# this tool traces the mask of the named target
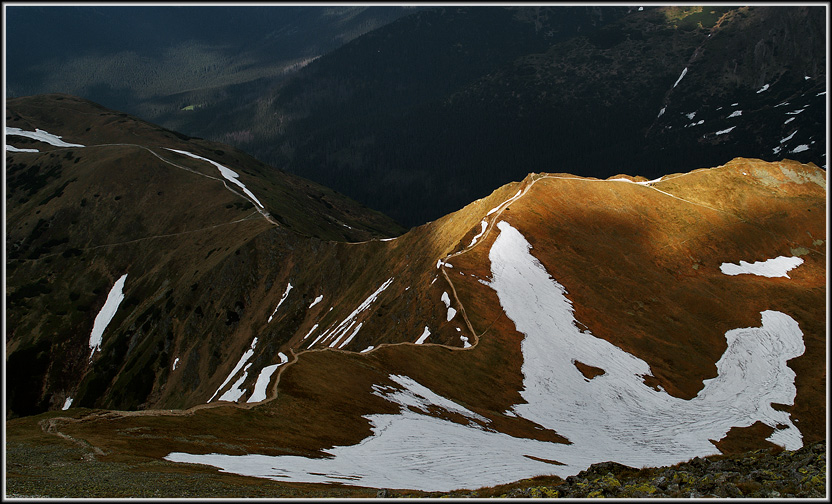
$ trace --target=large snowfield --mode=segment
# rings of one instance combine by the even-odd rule
[[[531,420],[568,438],[570,445],[512,437],[489,428],[487,419],[433,392],[407,376],[390,376],[396,387],[376,385],[372,392],[400,406],[400,413],[368,415],[374,434],[355,445],[335,447],[325,451],[329,458],[315,459],[293,456],[241,455],[170,453],[165,460],[213,465],[225,472],[296,482],[339,482],[365,486],[443,491],[494,485],[542,474],[573,475],[597,462],[612,460],[633,467],[671,465],[695,457],[719,453],[711,441],[723,438],[732,426],[743,427],[759,421],[776,429],[768,439],[791,450],[802,446],[802,436],[786,412],[773,409],[771,403],[792,404],[795,396],[794,373],[785,362],[804,353],[802,333],[792,317],[777,311],[762,311],[760,327],[740,328],[726,332],[727,349],[717,363],[718,376],[705,381],[703,390],[692,400],[680,399],[643,384],[644,377],[651,374],[648,363],[579,328],[564,287],[551,277],[541,263],[531,254],[531,246],[520,232],[504,221],[497,223],[500,233],[489,252],[492,278],[487,284],[495,291],[506,314],[525,337],[522,343],[523,403],[514,405],[506,414]],[[466,425],[427,415],[429,405],[466,416]],[[604,373],[589,380],[574,366],[576,361],[603,369]],[[564,465],[553,465],[529,457],[556,461]]]

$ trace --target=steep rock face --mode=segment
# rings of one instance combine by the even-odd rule
[[[695,457],[780,445],[792,449],[824,438],[826,173],[812,164],[736,159],[720,167],[670,175],[657,180],[622,175],[603,180],[558,173],[532,174],[456,212],[390,241],[337,245],[343,278],[363,278],[339,283],[332,274],[311,289],[308,276],[296,282],[274,315],[284,334],[270,334],[263,321],[288,289],[286,269],[276,273],[270,297],[247,334],[224,359],[201,396],[230,391],[217,385],[225,375],[247,401],[263,368],[280,362],[275,352],[292,348],[296,356],[269,375],[268,400],[239,407],[219,401],[186,411],[105,412],[81,410],[53,421],[55,429],[114,454],[212,464],[228,472],[298,482],[337,482],[363,486],[444,491],[498,484],[540,474],[569,475],[606,460],[632,466],[668,465]],[[364,325],[347,347],[331,347],[323,337],[315,345],[295,344],[322,335],[308,329],[313,323],[346,339],[360,322]],[[352,284],[329,319],[320,316],[339,288]],[[291,297],[304,289],[308,294],[302,303]],[[155,438],[141,435],[151,425]]]

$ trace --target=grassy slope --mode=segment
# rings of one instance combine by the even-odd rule
[[[398,258],[389,271],[401,273],[409,253],[424,255],[413,276],[435,269],[435,257],[462,249],[479,229],[479,220],[491,209],[537,179],[527,194],[499,215],[526,235],[536,256],[565,287],[575,305],[577,319],[585,322],[596,336],[607,339],[651,364],[656,381],[673,395],[690,398],[713,373],[728,328],[757,326],[761,309],[781,309],[799,321],[808,350],[792,362],[798,391],[792,411],[807,443],[824,438],[824,374],[816,371],[824,363],[825,325],[825,258],[820,240],[825,240],[825,174],[814,167],[788,162],[768,164],[753,160],[735,160],[720,168],[696,171],[653,184],[654,188],[671,193],[675,198],[637,184],[531,176],[455,213],[417,229],[392,242],[350,246]],[[371,433],[364,414],[395,411],[394,406],[369,393],[372,384],[386,384],[389,373],[405,374],[491,420],[498,429],[511,434],[557,441],[557,434],[502,415],[507,407],[519,401],[521,337],[501,311],[494,292],[475,279],[488,277],[487,253],[496,233],[491,232],[472,249],[451,259],[453,284],[480,342],[468,351],[438,346],[387,345],[367,354],[332,351],[307,351],[281,373],[277,399],[245,410],[231,406],[195,409],[185,415],[112,414],[102,411],[73,411],[70,416],[84,416],[81,421],[61,421],[59,430],[105,451],[107,460],[129,463],[161,457],[171,451],[239,453],[289,453],[310,455],[330,446],[356,443]],[[786,279],[724,276],[718,269],[720,262],[752,261],[799,253],[806,262]],[[770,431],[756,427],[733,430],[718,446],[728,453],[765,446]],[[373,314],[380,325],[370,335],[388,334],[403,326],[416,338],[422,325],[396,325],[395,311],[381,308]],[[440,281],[422,289],[412,306],[438,305],[439,318],[443,315],[438,294],[451,286]],[[389,274],[385,271],[374,274],[376,282]],[[364,291],[378,283],[366,279]],[[824,189],[807,180],[823,181]],[[407,303],[398,291],[395,299]]]

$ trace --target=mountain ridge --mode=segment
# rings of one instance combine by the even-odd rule
[[[366,219],[365,240],[344,240],[344,228],[319,213],[301,217],[318,200],[298,204],[294,215],[276,211],[266,168],[216,144],[179,137],[115,113],[95,112],[90,116],[118,131],[98,131],[98,122],[78,124],[70,135],[67,115],[39,124],[11,102],[6,125],[88,144],[79,131],[117,140],[138,136],[167,140],[163,156],[193,172],[172,168],[143,149],[58,147],[15,134],[6,137],[16,148],[36,146],[43,152],[6,152],[9,176],[7,246],[23,241],[7,264],[9,413],[39,415],[6,419],[11,426],[42,422],[40,428],[92,447],[92,457],[132,464],[163,460],[215,465],[227,472],[301,482],[442,491],[512,481],[535,474],[574,474],[601,458],[631,465],[817,441],[824,436],[825,261],[826,172],[811,164],[738,158],[719,166],[650,179],[627,175],[598,179],[558,172],[529,174],[452,213],[393,237],[373,229],[390,221]],[[201,208],[172,213],[196,223],[241,221],[235,234],[220,230],[167,238],[155,249],[89,252],[76,244],[72,221],[38,225],[34,217],[96,205],[96,221],[84,228],[126,238],[150,223],[153,213],[170,216],[173,206],[143,205],[132,215],[116,205],[184,188],[171,203]],[[232,170],[273,215],[331,223],[306,236],[262,218],[254,207],[234,207],[242,192],[197,174],[224,174],[214,162]],[[732,408],[720,407],[718,394],[742,366],[742,345],[759,355],[776,387],[740,387]],[[88,342],[94,319],[114,291],[124,292],[97,350]],[[82,181],[83,169],[94,166],[93,174],[121,175],[114,167],[128,166],[130,177],[157,180],[155,185],[131,183],[117,190],[104,186],[104,175]],[[552,409],[570,412],[588,433],[608,425],[610,440],[604,452]],[[765,263],[782,256],[793,258],[784,277],[752,274],[743,263]],[[424,457],[444,475],[429,482],[421,464],[410,465],[404,452]],[[643,416],[645,411],[687,427],[682,438]],[[659,432],[668,442],[632,446],[628,440]],[[779,338],[789,344],[780,354],[753,342]],[[708,413],[709,421],[681,414],[694,404]],[[82,207],[74,187],[91,182],[88,200]],[[452,455],[435,452],[451,439],[459,443]],[[540,400],[539,390],[548,385],[557,401]],[[421,434],[396,440],[407,424]],[[283,478],[253,460],[282,468]],[[43,159],[29,179],[20,179],[38,159]],[[584,390],[580,402],[564,390]],[[749,396],[766,407],[746,408]],[[35,98],[62,104],[69,97]],[[121,222],[113,231],[99,223]],[[727,263],[743,274],[725,273]]]

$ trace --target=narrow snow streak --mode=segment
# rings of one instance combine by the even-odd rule
[[[256,346],[258,338],[254,337],[249,349],[244,353],[233,369],[211,397],[206,403],[211,402],[214,398],[238,372],[254,354],[254,350]],[[220,400],[224,400],[221,396]],[[237,387],[236,386],[231,388],[233,389]]]
[[[33,149],[19,148],[6,144],[5,149],[10,152],[31,152],[29,153],[35,152],[35,153],[40,151],[37,149]]]
[[[682,79],[686,74],[689,68],[685,67],[680,75],[677,80],[672,87],[675,88]]]
[[[477,241],[485,232],[488,224],[486,220],[482,220],[481,223],[481,230],[478,234],[474,236],[471,242],[468,247],[469,248],[473,246]]]
[[[203,160],[215,166],[220,172],[223,177],[230,182],[238,186],[262,209],[265,207],[262,204],[240,180],[238,180],[239,174],[232,170],[212,160],[193,154],[189,152],[175,149],[165,148],[168,150],[197,159]]]
[[[176,370],[178,363],[180,359],[180,358],[176,357],[172,366],[172,370]]]
[[[374,292],[369,296],[349,315],[339,324],[335,328],[324,331],[306,348],[310,348],[320,340],[325,343],[329,338],[336,338],[329,346],[332,347],[337,344],[340,339],[351,329],[355,323],[355,319],[360,313],[369,308],[376,299],[380,293],[387,289],[394,279],[392,277],[386,281]],[[360,328],[360,323],[349,339],[352,339]]]
[[[286,289],[273,312],[270,316],[267,322],[271,322],[278,309],[285,300],[293,287],[291,283],[292,282],[289,282]]]
[[[741,260],[738,265],[731,263],[721,263],[720,268],[722,273],[733,276],[743,274],[750,274],[768,277],[783,277],[790,278],[787,272],[801,265],[805,261],[801,258],[795,257],[778,256],[777,258],[751,263]]]
[[[70,143],[61,140],[62,136],[51,134],[43,130],[36,128],[34,132],[26,131],[19,128],[6,126],[6,135],[13,135],[27,137],[59,147],[84,147],[86,145]]]
[[[732,127],[722,130],[718,131],[713,134],[717,135],[721,135],[727,133],[728,133],[733,130],[737,126],[732,126]]]
[[[796,130],[786,137],[782,138],[780,141],[781,144],[786,142],[793,138],[796,133],[799,130]]]
[[[587,332],[580,331],[564,287],[554,280],[530,251],[532,246],[507,222],[499,222],[500,233],[490,251],[492,283],[504,311],[524,337],[522,344],[523,403],[510,407],[508,411],[567,437],[571,445],[512,437],[489,428],[482,417],[405,376],[390,375],[396,386],[373,385],[373,393],[401,406],[398,414],[369,414],[373,435],[352,446],[337,446],[323,452],[330,458],[284,456],[169,453],[165,460],[213,465],[225,472],[292,482],[345,483],[380,488],[403,488],[437,491],[490,486],[542,474],[573,475],[596,462],[611,460],[634,467],[671,465],[698,456],[719,453],[709,439],[720,440],[732,426],[749,426],[758,420],[777,429],[768,439],[791,450],[801,447],[802,437],[786,412],[773,409],[771,403],[792,404],[795,396],[794,373],[785,363],[804,352],[802,333],[793,318],[776,311],[763,311],[761,327],[736,329],[726,332],[727,350],[716,364],[718,376],[706,381],[698,396],[690,400],[679,399],[645,385],[642,379],[651,372],[646,362]],[[606,373],[587,382],[571,361],[576,360],[605,369]],[[436,408],[459,414],[465,423],[449,421],[426,413]],[[533,460],[529,456],[559,461],[565,465],[553,465]]]
[[[69,397],[67,397],[63,406],[62,405],[62,410],[67,410],[70,408],[73,401],[73,398]]]
[[[89,345],[91,349],[90,358],[90,363],[95,352],[100,349],[104,331],[113,318],[120,304],[124,300],[123,288],[128,274],[124,274],[114,284],[109,293],[104,305],[96,316],[90,336]]]

